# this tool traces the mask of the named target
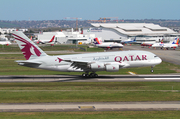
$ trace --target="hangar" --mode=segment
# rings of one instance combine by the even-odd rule
[[[79,42],[86,42],[90,43],[95,36],[94,34],[90,34],[86,35],[80,33],[82,32],[80,30],[76,32],[72,31],[74,30],[72,28],[71,31],[53,32],[43,32],[39,34],[36,34],[38,40],[43,41],[49,41],[55,34],[55,42],[62,44],[77,44]]]
[[[160,27],[162,26],[151,23],[91,23],[91,25],[92,27],[88,29],[84,29],[84,34],[93,33],[94,33],[96,37],[100,37],[102,40],[106,42],[111,41],[119,42],[122,40],[126,40],[129,38],[133,39],[132,38],[136,37],[137,43],[145,42],[150,41],[158,42],[162,39],[164,39],[166,41],[171,41],[172,38],[177,36],[176,35],[172,36],[171,34],[176,34],[176,32],[175,32],[169,28],[165,27]]]

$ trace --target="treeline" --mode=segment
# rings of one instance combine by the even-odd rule
[[[78,22],[75,21],[77,20],[49,20],[33,21],[10,21],[0,20],[0,28],[47,28],[52,27],[69,28],[74,28],[78,27],[81,28],[90,27],[91,25],[91,23],[95,23],[99,22],[100,23],[104,21],[88,20],[78,20]],[[126,19],[128,20],[118,20],[118,23],[150,23],[159,24],[160,26],[167,27],[180,27],[180,20],[170,20],[156,19],[152,19],[134,20],[130,20]],[[117,23],[117,21],[106,21],[106,23]]]

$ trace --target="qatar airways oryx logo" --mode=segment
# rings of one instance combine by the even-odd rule
[[[64,59],[62,59],[58,57],[57,58],[55,61],[58,61],[59,63]]]
[[[17,35],[13,34],[15,37],[15,39],[19,41],[24,43],[23,45],[21,42],[21,50],[23,53],[27,61],[31,56],[31,55],[35,55],[40,56],[41,54],[41,52],[32,44],[23,38]]]
[[[137,55],[130,55],[128,56],[123,56],[125,57],[117,56],[113,59],[117,62],[121,63],[123,61],[132,61],[143,60],[147,60],[146,56],[147,57],[146,55],[139,55],[141,56]]]

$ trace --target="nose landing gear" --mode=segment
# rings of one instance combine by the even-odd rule
[[[152,65],[151,67],[151,73],[153,73],[154,72],[153,67]]]

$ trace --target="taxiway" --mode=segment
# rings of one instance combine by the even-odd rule
[[[170,101],[166,102],[108,102],[82,103],[41,103],[33,104],[35,103],[29,104],[0,104],[0,112],[41,112],[60,111],[155,111],[173,110],[180,110],[180,102],[178,101]]]

